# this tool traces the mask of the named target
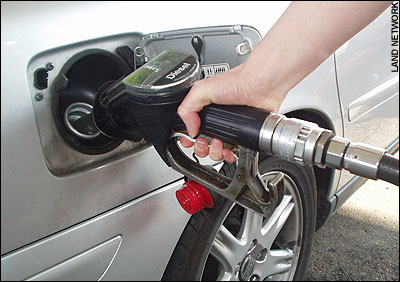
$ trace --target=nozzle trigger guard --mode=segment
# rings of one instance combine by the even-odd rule
[[[259,153],[244,147],[239,146],[239,156],[235,173],[232,179],[193,161],[182,152],[177,143],[177,138],[171,138],[166,146],[166,155],[168,162],[172,168],[206,187],[244,207],[262,216],[270,216],[283,197],[284,189],[282,181],[278,181],[274,178],[277,185],[269,185],[262,180],[258,170],[258,157]]]

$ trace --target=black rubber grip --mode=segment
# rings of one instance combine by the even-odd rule
[[[399,159],[398,159],[393,156],[389,154],[385,153],[382,158],[379,164],[377,174],[377,178],[383,180],[387,181],[395,185],[399,186]]]
[[[265,120],[269,113],[260,109],[244,106],[220,105],[212,104],[207,106],[199,113],[201,121],[200,133],[212,137],[216,137],[228,143],[240,145],[253,150],[259,151],[259,137],[260,131]],[[181,124],[179,125],[175,123],[174,129],[184,129]]]

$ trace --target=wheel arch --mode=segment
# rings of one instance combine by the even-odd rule
[[[317,206],[317,215],[316,230],[320,229],[324,224],[329,217],[332,209],[331,205],[333,204],[329,200],[329,196],[334,188],[334,170],[330,168],[321,169],[321,168],[315,166],[313,167],[315,175],[317,188],[317,197],[318,201]],[[312,109],[301,109],[297,110],[294,110],[284,114],[290,118],[297,118],[305,120],[316,123],[321,127],[331,130],[336,133],[334,125],[331,121],[326,115],[319,111]]]

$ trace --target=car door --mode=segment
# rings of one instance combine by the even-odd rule
[[[175,199],[174,191],[182,185],[182,176],[167,166],[161,159],[151,145],[139,138],[133,141],[112,140],[104,136],[89,124],[79,128],[79,120],[86,115],[90,115],[92,103],[97,90],[104,84],[127,74],[165,49],[177,49],[193,54],[201,60],[206,77],[220,73],[234,67],[243,62],[261,37],[257,30],[249,26],[236,25],[187,29],[147,34],[136,32],[112,35],[84,41],[75,42],[36,52],[25,61],[19,59],[14,76],[10,74],[2,78],[9,80],[10,87],[2,87],[2,183],[1,194],[2,212],[1,277],[5,280],[115,280],[134,279],[155,280],[160,278],[178,239],[189,217],[180,207]],[[202,43],[201,49],[194,46],[193,38]],[[2,67],[9,67],[12,63],[8,58]],[[10,91],[14,87],[16,95]]]
[[[335,53],[337,71],[338,91],[340,95],[344,125],[344,136],[355,142],[361,142],[383,148],[387,148],[390,153],[398,149],[399,117],[399,83],[398,70],[393,65],[393,52],[398,54],[398,43],[393,45],[392,38],[392,27],[391,6],[385,12],[363,30],[338,49]],[[351,185],[360,177],[355,178],[347,172],[342,172],[340,187],[346,184]],[[348,192],[353,190],[348,188]]]

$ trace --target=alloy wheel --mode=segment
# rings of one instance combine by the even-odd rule
[[[203,279],[208,280],[255,281],[292,280],[294,276],[301,248],[303,228],[302,222],[303,212],[301,198],[295,183],[287,174],[283,173],[282,183],[284,188],[284,195],[282,200],[270,217],[266,218],[252,212],[237,205],[233,204],[230,211],[219,229],[211,246],[210,253],[203,272]],[[282,172],[272,171],[262,175],[262,179],[266,182],[271,180]]]

